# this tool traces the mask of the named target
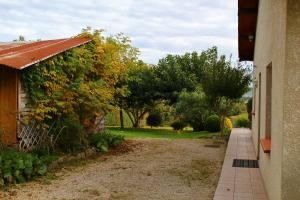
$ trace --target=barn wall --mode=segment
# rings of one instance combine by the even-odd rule
[[[2,135],[2,141],[7,144],[12,144],[16,143],[17,121],[17,106],[18,108],[17,101],[17,95],[18,89],[17,91],[18,83],[17,78],[18,78],[16,70],[12,69],[2,66],[0,66],[0,128]]]

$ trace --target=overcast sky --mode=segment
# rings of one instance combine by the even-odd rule
[[[168,54],[181,54],[185,52],[197,51],[201,51],[215,45],[218,46],[220,53],[227,55],[229,57],[232,53],[233,59],[237,59],[237,0],[0,0],[0,42],[6,42],[18,38],[19,35],[23,35],[27,40],[63,38],[73,36],[79,33],[83,27],[90,26],[97,29],[104,29],[107,35],[115,34],[121,32],[130,37],[134,46],[140,49],[141,53],[140,58],[148,63],[156,64],[158,60]]]

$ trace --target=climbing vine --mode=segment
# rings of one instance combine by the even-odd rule
[[[97,117],[102,116],[112,108],[112,103],[116,93],[120,94],[125,88],[116,87],[117,81],[127,75],[127,68],[130,68],[131,62],[136,62],[138,51],[130,45],[130,41],[126,36],[119,34],[116,36],[104,37],[101,35],[102,31],[97,30],[93,32],[89,28],[84,30],[79,36],[91,37],[92,41],[84,45],[72,49],[46,60],[36,64],[23,70],[21,75],[22,85],[26,92],[28,100],[28,105],[31,108],[27,118],[40,122],[46,125],[51,121],[67,118],[82,125],[87,130],[93,130]]]

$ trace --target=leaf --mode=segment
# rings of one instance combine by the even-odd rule
[[[44,164],[40,166],[38,170],[38,174],[40,175],[44,175],[47,171],[47,166]]]

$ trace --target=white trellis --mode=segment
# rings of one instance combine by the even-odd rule
[[[19,148],[26,151],[31,150],[35,147],[43,143],[48,142],[50,146],[51,145],[54,145],[56,142],[62,131],[65,127],[59,128],[61,127],[56,126],[56,125],[55,121],[48,129],[44,128],[43,128],[39,125],[35,123],[32,123],[27,125],[23,124],[21,127],[21,129],[18,134],[19,142]]]

